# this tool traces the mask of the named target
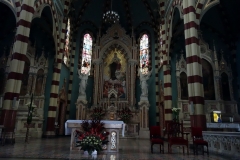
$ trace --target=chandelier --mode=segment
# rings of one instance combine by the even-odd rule
[[[117,12],[116,14],[116,12],[112,10],[112,0],[111,3],[111,10],[106,12],[106,13],[103,14],[103,21],[107,23],[115,23],[119,21],[119,16]]]

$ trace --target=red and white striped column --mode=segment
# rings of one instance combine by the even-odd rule
[[[164,111],[165,127],[168,122],[172,121],[172,95],[171,78],[171,74],[169,64],[169,58],[167,52],[167,47],[168,47],[167,43],[166,26],[166,21],[165,19],[162,25],[162,39],[163,37],[162,44],[163,61],[163,65],[164,83]]]
[[[55,129],[54,124],[55,126],[55,121],[56,117],[58,104],[57,99],[58,101],[59,86],[60,74],[62,65],[62,61],[64,50],[66,33],[68,18],[66,17],[63,18],[62,29],[60,35],[60,43],[57,50],[56,59],[54,66],[53,76],[52,81],[50,93],[50,99],[48,111],[47,124],[45,135],[47,137],[55,136]],[[66,15],[69,7],[69,1],[67,0],[65,2],[64,8],[64,12]]]
[[[17,18],[19,18],[21,9],[21,4],[20,0],[16,0],[15,3],[16,10],[17,16]]]
[[[195,6],[195,2],[191,0],[184,0],[183,3],[184,24],[185,40],[186,55],[187,63],[188,88],[189,100],[189,102],[193,102],[195,110],[195,114],[191,116],[191,126],[199,126],[205,128],[206,124],[206,117],[204,113],[204,95],[202,81],[202,67],[201,62],[199,45],[198,32],[198,25],[196,22]]]
[[[160,5],[160,15],[162,18],[161,17],[161,22],[159,28],[160,26],[160,31],[159,50],[160,48],[159,62],[158,67],[162,66],[161,65],[161,56],[163,56],[164,55],[162,45],[163,47],[163,37],[165,33],[165,31],[163,27],[165,24],[165,22],[163,16],[165,13],[165,4],[164,0],[160,0],[159,7]],[[159,124],[162,132],[164,127],[165,122],[164,121],[165,118],[164,111],[165,113],[164,108],[164,104],[160,104],[160,100],[161,92],[160,87],[162,88],[163,87],[159,85],[163,85],[162,84],[161,82],[160,84],[158,79],[158,95],[159,99],[158,97],[159,114]]]
[[[34,1],[24,0],[23,0],[20,13],[19,20],[17,24],[17,30],[14,43],[12,59],[10,64],[8,77],[7,80],[4,97],[3,108],[1,116],[0,123],[2,125],[6,128],[8,132],[12,132],[14,130],[16,115],[16,109],[18,108],[14,108],[13,103],[14,98],[15,96],[17,101],[18,100],[22,82],[23,72],[24,67],[26,59],[26,55],[28,43],[29,33],[30,35],[30,29],[32,18],[34,11]]]

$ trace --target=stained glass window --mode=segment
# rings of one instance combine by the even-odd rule
[[[66,36],[65,47],[63,60],[65,65],[68,65],[69,55],[69,43],[70,29],[70,20],[68,19],[67,31]]]
[[[88,33],[84,35],[83,44],[82,58],[81,73],[86,74],[88,74],[89,76],[91,67],[92,51],[92,36],[91,38],[90,33],[89,35]]]
[[[142,74],[147,74],[149,71],[149,39],[147,34],[145,34],[141,37],[140,42],[140,72],[142,72]]]

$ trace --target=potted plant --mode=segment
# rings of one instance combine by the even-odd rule
[[[93,120],[89,121],[85,119],[81,125],[83,131],[80,131],[76,130],[75,139],[76,139],[75,141],[76,147],[81,147],[81,150],[86,151],[87,151],[90,156],[96,149],[97,152],[102,150],[102,146],[108,143],[108,138],[109,132],[106,132],[104,127],[104,123],[100,122],[100,120]]]
[[[125,107],[122,109],[117,111],[117,114],[120,119],[121,120],[125,123],[127,124],[127,122],[128,124],[131,118],[132,117],[133,117],[132,111],[127,107]]]

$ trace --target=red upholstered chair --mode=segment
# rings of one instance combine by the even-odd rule
[[[150,133],[151,149],[151,153],[153,153],[153,145],[156,144],[160,144],[160,153],[164,153],[164,142],[161,136],[160,127],[161,126],[150,126]]]
[[[168,140],[168,153],[172,153],[172,147],[173,145],[182,146],[183,148],[183,154],[185,154],[184,151],[184,147],[187,147],[187,153],[189,156],[189,148],[188,141],[188,137],[187,137],[189,133],[184,133],[183,130],[183,123],[177,122],[168,122],[167,125],[166,132]],[[186,140],[184,136],[184,135],[186,135]]]
[[[204,154],[204,152],[206,152],[209,156],[208,146],[208,142],[203,139],[202,130],[202,128],[200,127],[191,127],[192,133],[193,144],[193,148],[194,154],[198,154],[198,146],[201,146],[202,148],[202,154]],[[204,151],[204,146],[206,146],[207,150],[207,151]]]

